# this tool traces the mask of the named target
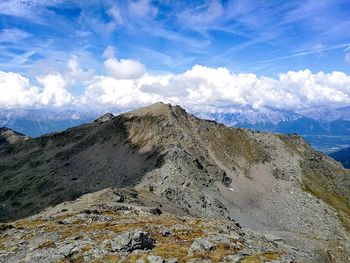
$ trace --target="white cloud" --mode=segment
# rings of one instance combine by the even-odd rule
[[[345,55],[345,61],[350,64],[350,52],[347,52]]]
[[[129,79],[118,79],[111,77],[96,77],[94,83],[87,88],[84,99],[85,103],[92,100],[94,105],[104,105],[120,107],[133,107],[137,105],[145,105],[160,100],[185,106],[200,106],[215,105],[219,107],[236,104],[243,105],[251,105],[255,107],[266,106],[282,109],[295,110],[310,107],[315,107],[326,104],[343,105],[350,103],[350,76],[340,72],[312,74],[309,70],[297,71],[291,71],[280,74],[278,78],[264,77],[258,77],[253,74],[232,74],[227,68],[212,68],[196,65],[192,69],[177,75],[170,74],[161,76],[144,74],[141,78]]]
[[[121,12],[119,8],[117,6],[113,5],[108,11],[108,13],[114,20],[116,24],[117,25],[119,26],[123,24],[124,22],[122,17]]]
[[[103,58],[107,59],[115,57],[115,52],[116,54],[115,48],[111,46],[108,46],[105,50],[103,54]]]
[[[216,0],[209,0],[205,4],[197,6],[193,9],[186,9],[177,16],[180,22],[193,29],[204,28],[208,26],[212,26],[217,19],[222,18],[224,9],[220,1]]]
[[[133,79],[138,78],[145,74],[146,70],[143,64],[136,60],[126,59],[122,59],[118,60],[117,58],[111,57],[113,58],[108,58],[104,63],[105,67],[110,75],[118,79]]]
[[[66,82],[60,73],[55,73],[51,74],[41,77],[37,78],[38,82],[43,85],[43,91],[39,95],[39,102],[43,105],[50,105],[58,107],[74,103],[74,99],[72,95],[66,88]]]
[[[81,67],[79,63],[79,59],[77,56],[73,55],[70,59],[67,64],[68,71],[64,77],[66,82],[68,86],[72,86],[77,83],[79,83],[88,84],[93,78],[94,74],[94,70],[85,70]]]
[[[143,17],[150,16],[154,16],[157,14],[158,10],[157,8],[152,5],[150,0],[140,0],[136,1],[130,1],[129,3],[129,7],[130,15],[133,16]]]
[[[131,106],[139,106],[152,103],[157,101],[155,95],[141,92],[138,85],[138,81],[130,79],[117,79],[110,77],[99,76],[101,77],[95,77],[94,82],[86,88],[84,95],[82,99],[83,104],[91,104],[102,107],[116,107],[127,108]]]
[[[32,36],[32,34],[22,30],[14,28],[10,29],[2,29],[0,32],[0,42],[17,42]]]
[[[10,72],[4,72],[0,71],[0,107],[5,108],[21,106],[24,107],[29,106],[33,106],[36,102],[39,92],[37,87],[31,86],[28,79],[18,74]]]
[[[28,79],[18,74],[10,72],[4,72],[0,71],[0,108],[25,107],[34,107],[51,106],[60,107],[74,103],[74,98],[70,92],[66,88],[66,82],[60,73],[50,74],[44,77],[38,78],[38,82],[43,86],[40,88],[32,85]]]
[[[59,107],[66,105],[75,106],[107,108],[116,107],[122,109],[132,108],[149,104],[159,101],[163,101],[188,107],[205,108],[210,105],[218,107],[233,105],[250,105],[254,107],[267,106],[280,109],[295,110],[326,105],[342,106],[350,104],[350,76],[340,72],[322,73],[313,73],[309,70],[283,72],[276,77],[259,77],[254,74],[234,74],[224,67],[213,68],[197,65],[185,72],[180,74],[154,75],[147,73],[141,63],[130,60],[118,60],[113,57],[106,60],[105,65],[113,73],[109,76],[95,76],[89,75],[89,80],[84,82],[79,76],[85,76],[87,72],[81,69],[75,57],[73,57],[68,64],[71,74],[53,73],[37,79],[41,87],[36,87],[30,84],[29,80],[18,74],[1,72],[0,77],[0,91],[3,95],[0,99],[0,107],[29,106],[42,105]],[[85,84],[85,89],[82,94],[73,96],[67,88],[71,85],[70,80],[74,76],[78,84]]]

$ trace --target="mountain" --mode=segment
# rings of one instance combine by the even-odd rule
[[[178,106],[158,103],[150,106],[116,116],[109,114],[90,123],[63,131],[17,142],[0,149],[0,219],[7,223],[0,226],[0,253],[6,262],[19,262],[24,258],[38,262],[44,262],[48,259],[85,260],[96,259],[104,261],[105,256],[111,261],[145,259],[150,261],[149,257],[175,258],[180,262],[201,262],[205,259],[210,259],[214,262],[265,262],[275,260],[282,262],[346,262],[350,256],[350,172],[325,154],[314,151],[301,136],[254,132],[246,129],[230,128],[212,121],[199,119]],[[26,236],[26,243],[18,241]]]
[[[0,114],[0,127],[7,127],[32,137],[36,137],[48,133],[60,131],[92,121],[99,114],[95,112],[86,112],[70,110],[61,110],[39,109],[1,109]]]
[[[321,106],[320,106],[318,107],[313,107],[305,109],[299,110],[298,113],[299,114],[303,116],[317,120],[323,122],[329,122],[337,120],[343,120],[350,121],[350,106],[344,107]]]
[[[328,153],[350,146],[350,107],[337,108],[323,107],[299,110],[298,113],[291,111],[275,109],[270,107],[261,107],[255,108],[248,105],[232,105],[224,107],[208,106],[206,107],[190,106],[186,109],[197,117],[214,120],[229,126],[239,127],[252,129],[256,131],[266,131],[278,133],[296,133],[304,136],[309,143],[316,149]],[[90,122],[104,112],[100,111],[93,111],[87,112],[80,110],[38,109],[2,109],[0,112],[0,126],[7,127],[32,137],[37,137],[41,135],[53,132],[62,131],[68,128]],[[126,110],[115,108],[109,111],[120,113]]]
[[[254,108],[250,106],[231,106],[219,108],[211,107],[197,110],[189,108],[196,116],[217,121],[229,126],[251,129],[257,131],[262,131],[287,134],[294,133],[301,135],[316,149],[328,153],[350,146],[350,107],[337,108],[325,107],[314,108],[299,110],[298,112],[286,111],[265,107]]]
[[[29,137],[25,135],[12,130],[7,128],[0,128],[0,147],[4,147],[17,142],[23,141],[27,139],[29,139]]]
[[[341,163],[345,168],[350,169],[350,148],[346,148],[332,153],[330,154],[329,155],[336,160]]]
[[[282,121],[290,121],[295,120],[303,116],[291,111],[281,110],[275,109],[268,107],[263,107],[255,108],[249,105],[231,105],[226,107],[202,107],[198,108],[194,107],[189,107],[189,111],[195,115],[202,118],[214,120],[218,122],[223,123],[228,126],[238,126],[242,123],[248,123],[252,125],[259,123],[263,124],[265,123],[274,125]]]

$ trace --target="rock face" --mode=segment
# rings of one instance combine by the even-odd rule
[[[177,216],[186,216],[219,220],[241,226],[265,237],[301,250],[299,257],[315,260],[324,258],[323,246],[339,243],[346,252],[349,246],[350,212],[350,172],[322,153],[316,152],[299,136],[258,133],[243,129],[233,129],[214,122],[199,119],[189,114],[179,106],[158,103],[151,106],[70,129],[63,132],[17,142],[0,149],[0,218],[3,222],[32,215],[50,206],[66,201],[73,200],[85,194],[112,187],[124,190],[112,190],[118,194],[107,193],[115,202],[122,205],[132,203],[146,208],[153,217],[162,217],[167,212]],[[243,252],[230,251],[237,257],[245,257]],[[70,223],[69,219],[61,219],[63,224]],[[209,240],[214,246],[218,247],[213,240]],[[125,232],[137,230],[132,228]]]

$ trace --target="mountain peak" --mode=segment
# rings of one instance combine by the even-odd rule
[[[20,141],[28,139],[29,137],[21,133],[15,131],[6,127],[0,127],[0,145],[5,144],[12,144],[17,142]]]
[[[94,121],[95,122],[106,122],[110,120],[115,117],[112,113],[107,113],[103,115]]]
[[[188,114],[185,109],[178,105],[173,106],[173,105],[169,103],[158,102],[151,105],[144,107],[138,109],[127,113],[128,114],[136,116],[144,116],[148,115],[153,116],[169,116],[170,114],[181,115],[186,115]]]

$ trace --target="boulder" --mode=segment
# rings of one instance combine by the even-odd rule
[[[131,252],[135,250],[143,250],[152,249],[154,246],[155,241],[151,238],[150,238],[148,233],[147,232],[139,231],[130,231],[119,235],[110,241],[111,246],[111,250],[114,252]]]

